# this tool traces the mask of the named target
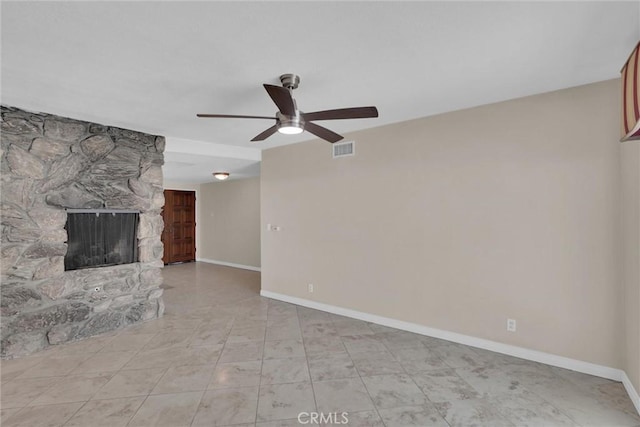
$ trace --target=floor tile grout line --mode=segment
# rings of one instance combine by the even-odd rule
[[[310,365],[307,353],[304,346],[304,335],[302,332],[302,327],[300,327],[301,339],[303,347],[303,352],[304,350],[308,377],[310,382],[312,394],[314,399],[315,411],[318,412],[320,411],[317,401],[317,398],[315,390],[314,383],[313,379],[311,375]],[[296,311],[299,324],[300,322],[300,310],[296,305]]]
[[[260,360],[260,373],[258,383],[258,392],[256,402],[256,408],[254,420],[255,425],[258,421],[259,408],[260,400],[260,396],[262,388],[262,374],[264,363],[264,347],[266,344],[266,337],[268,325],[268,316],[270,305],[267,301],[267,311],[265,323],[264,339],[263,341],[262,356]]]

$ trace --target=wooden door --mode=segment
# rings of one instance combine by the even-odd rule
[[[164,190],[165,202],[165,206],[162,212],[164,223],[164,229],[162,235],[162,241],[164,245],[164,250],[163,261],[165,264],[177,262],[195,261],[195,200],[195,191]]]

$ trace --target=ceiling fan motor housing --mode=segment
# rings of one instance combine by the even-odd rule
[[[302,129],[304,129],[305,122],[300,112],[296,110],[296,115],[292,116],[288,116],[278,112],[276,114],[278,126],[279,128],[288,127],[292,127]]]

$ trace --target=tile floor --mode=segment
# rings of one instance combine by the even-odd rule
[[[345,424],[341,412],[347,412],[348,426],[640,426],[640,419],[621,384],[598,378],[271,300],[259,296],[259,273],[199,263],[170,266],[164,269],[166,313],[164,317],[117,332],[54,348],[35,355],[1,363],[1,419],[3,427],[74,426],[202,426],[225,425],[248,426],[296,426],[299,412],[337,413],[336,420]]]

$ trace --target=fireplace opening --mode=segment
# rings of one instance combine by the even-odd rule
[[[68,247],[64,262],[66,271],[87,268],[133,263],[138,262],[137,230],[139,211],[107,210],[98,209],[88,210],[67,209],[67,222],[65,228],[68,234]]]

